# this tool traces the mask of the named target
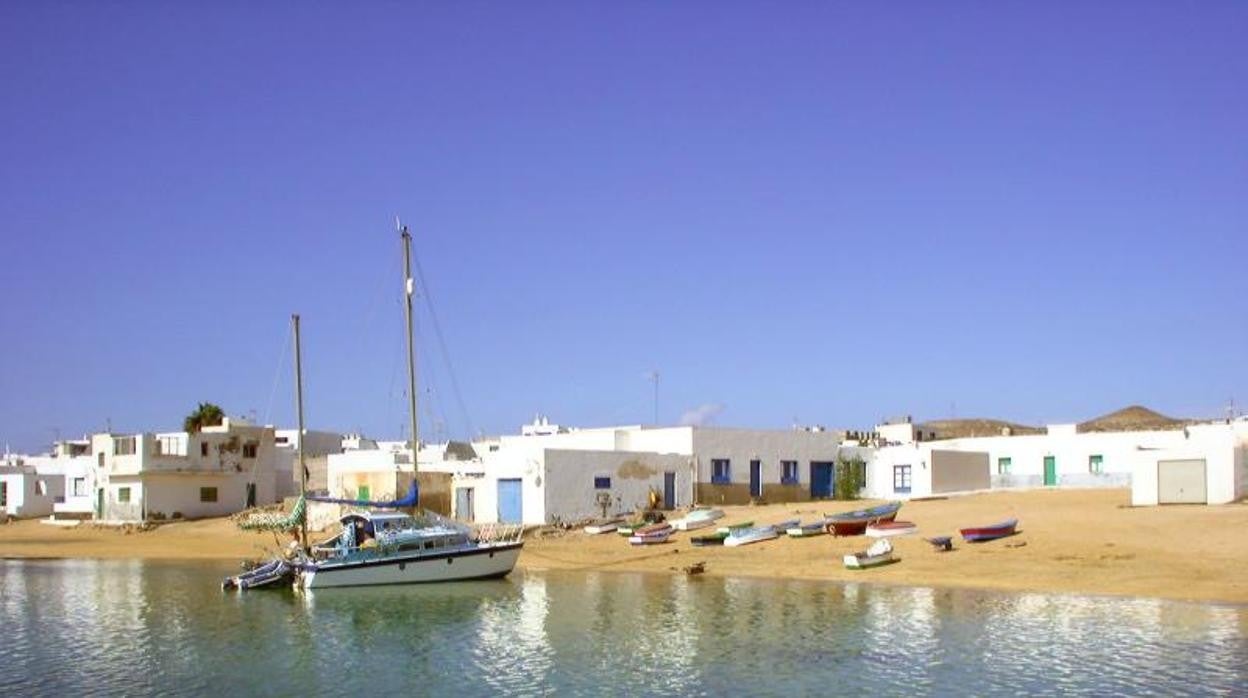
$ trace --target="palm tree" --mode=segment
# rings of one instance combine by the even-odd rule
[[[198,433],[203,427],[220,425],[224,421],[225,414],[221,407],[212,403],[201,402],[195,410],[184,419],[183,429],[189,433]]]

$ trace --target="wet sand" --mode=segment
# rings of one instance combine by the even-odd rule
[[[1130,508],[1127,489],[1002,492],[905,503],[897,519],[918,523],[920,536],[949,535],[968,525],[986,525],[1011,516],[1020,519],[1019,535],[976,545],[956,540],[953,552],[937,553],[917,535],[893,539],[900,563],[872,570],[850,571],[841,566],[841,555],[865,548],[873,540],[865,537],[782,539],[736,548],[694,548],[688,537],[707,532],[676,533],[668,544],[634,547],[617,534],[590,536],[578,531],[529,536],[519,566],[528,570],[568,569],[682,573],[683,567],[702,561],[708,575],[817,579],[1061,593],[1088,593],[1248,603],[1248,535],[1248,505]],[[87,525],[64,529],[26,520],[0,526],[0,557],[48,558],[244,559],[268,555],[289,538],[241,531],[228,518],[166,524],[152,530],[129,532]],[[807,520],[876,503],[864,501],[725,507],[725,523],[749,520],[764,524],[797,517]]]

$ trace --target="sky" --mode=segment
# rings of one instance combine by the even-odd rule
[[[512,433],[539,413],[567,426],[694,422],[725,426],[866,428],[886,417],[995,417],[1030,424],[1080,421],[1137,402],[1174,416],[1217,417],[1248,397],[1248,4],[1240,2],[963,3],[643,2],[266,3],[4,2],[0,15],[0,441],[25,452],[91,431],[174,431],[199,401],[285,428],[295,423],[290,314],[300,313],[307,426],[397,439],[405,435],[401,250],[394,219],[410,225],[423,283],[417,302],[418,395],[422,437]]]

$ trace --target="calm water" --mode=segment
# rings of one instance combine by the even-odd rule
[[[516,574],[504,581],[431,586],[330,590],[301,595],[288,591],[223,594],[217,584],[234,566],[101,561],[0,561],[0,695],[120,694],[201,695],[383,694],[418,695],[842,695],[864,691],[889,695],[1248,694],[1248,608],[1139,600],[985,593],[866,585],[588,573]]]

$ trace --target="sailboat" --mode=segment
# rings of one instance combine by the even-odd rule
[[[299,568],[297,584],[305,589],[411,583],[440,582],[504,577],[513,570],[523,546],[521,525],[502,525],[477,531],[432,512],[410,515],[401,510],[416,507],[419,501],[419,490],[414,478],[406,496],[392,501],[347,500],[307,496],[308,501],[324,501],[358,507],[340,518],[341,533],[311,548]],[[416,455],[418,448],[415,396],[415,354],[412,331],[412,296],[414,288],[410,258],[411,236],[406,226],[400,226],[404,255],[405,310],[413,468],[417,468]]]

